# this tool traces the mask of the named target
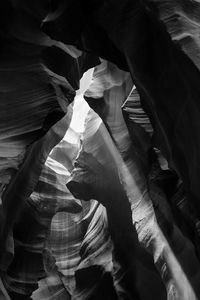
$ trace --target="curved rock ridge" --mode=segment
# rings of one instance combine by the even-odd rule
[[[200,21],[199,14],[200,16],[200,5],[199,1],[181,1],[177,0],[172,2],[167,0],[150,0],[149,3],[154,3],[154,4],[158,10],[160,20],[162,20],[166,27],[173,41],[179,44],[182,50],[186,53],[199,69],[200,67],[200,39],[199,35]]]
[[[68,170],[72,164],[72,160],[76,157],[79,147],[80,136],[71,129],[70,133],[76,137],[76,144],[71,144],[63,140],[59,143],[61,136],[64,136],[69,128],[71,120],[69,112],[60,124],[60,128],[57,123],[52,130],[51,127],[51,133],[47,141],[49,149],[53,152],[48,151],[44,162],[38,164],[43,167],[38,174],[39,178],[31,178],[31,182],[33,191],[26,199],[19,217],[13,228],[14,250],[12,262],[9,267],[4,278],[4,283],[13,299],[19,295],[31,295],[34,290],[37,289],[38,282],[40,278],[45,277],[46,272],[52,267],[45,265],[43,256],[47,258],[45,247],[50,230],[52,219],[58,212],[69,212],[76,214],[82,210],[82,206],[81,202],[75,199],[71,194],[66,187],[66,181],[70,174]],[[62,163],[62,155],[59,162],[54,159],[59,151],[62,153],[63,148],[70,150],[65,153],[65,167]],[[57,137],[56,143],[53,145],[49,144],[55,141],[55,137]],[[44,144],[45,151],[47,151],[47,145]],[[35,176],[35,171],[30,176]],[[55,144],[57,145],[54,149]],[[33,184],[33,179],[35,183]]]

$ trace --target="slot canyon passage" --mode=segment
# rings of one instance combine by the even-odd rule
[[[200,167],[200,0],[0,0],[0,300],[200,300]]]

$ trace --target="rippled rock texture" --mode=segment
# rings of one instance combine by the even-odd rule
[[[37,182],[44,163],[53,147],[62,139],[69,125],[71,118],[71,107],[68,108],[69,103],[73,101],[75,94],[75,90],[79,88],[79,80],[85,70],[93,64],[93,59],[86,60],[87,55],[83,54],[79,59],[81,52],[69,46],[69,47],[53,40],[41,31],[41,22],[48,12],[48,3],[44,1],[36,4],[8,1],[1,3],[1,30],[0,34],[1,46],[0,70],[1,116],[0,142],[1,147],[0,160],[0,176],[2,200],[1,211],[1,252],[3,256],[1,265],[4,270],[5,260],[4,256],[6,240],[13,225],[19,214],[24,202],[34,189]]]
[[[199,103],[200,91],[199,18],[200,6],[199,1],[135,0],[76,0],[42,1],[9,0],[0,2],[0,196],[0,267],[2,280],[0,286],[6,299],[71,299],[76,300],[145,299],[191,300],[199,298],[200,256],[200,186],[198,180],[200,161],[200,114]]]

